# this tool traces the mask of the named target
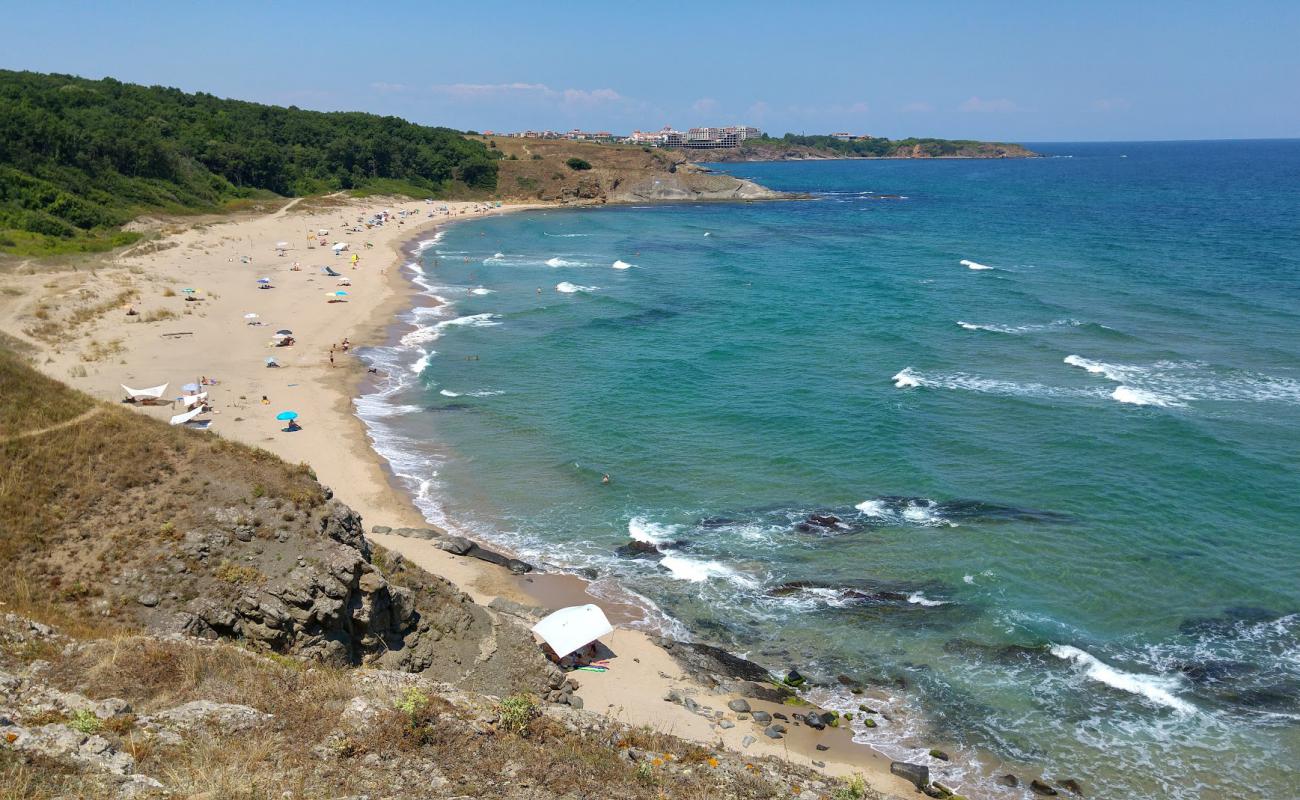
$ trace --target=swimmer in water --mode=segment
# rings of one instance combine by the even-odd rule
[[[606,473],[602,475],[601,483],[604,485],[609,485],[611,482],[610,474]]]

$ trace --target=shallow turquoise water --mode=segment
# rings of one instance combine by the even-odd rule
[[[382,392],[358,402],[376,440],[433,520],[508,544],[555,568],[586,569],[606,591],[634,590],[696,636],[728,645],[778,669],[792,666],[831,682],[842,673],[890,687],[878,700],[896,719],[859,735],[895,755],[925,761],[932,742],[954,742],[973,755],[933,770],[970,791],[996,794],[986,775],[998,764],[1083,780],[1092,797],[1197,797],[1238,790],[1222,773],[1251,771],[1253,786],[1288,797],[1300,779],[1300,385],[1300,142],[1040,145],[1060,157],[1030,161],[838,162],[727,165],[772,187],[813,193],[807,202],[536,212],[453,226],[418,254],[411,274],[448,305],[410,313],[400,342],[364,354],[391,375]],[[662,543],[662,561],[616,556],[630,535]],[[834,514],[840,526],[797,526],[812,513]],[[823,700],[853,708],[859,700],[825,689]]]

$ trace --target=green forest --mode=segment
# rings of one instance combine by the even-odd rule
[[[893,140],[881,137],[865,137],[846,141],[825,135],[799,135],[788,133],[781,138],[768,137],[746,140],[745,145],[796,145],[831,151],[852,157],[891,157],[919,149],[920,153],[928,157],[985,156],[1002,152],[1015,155],[1028,154],[1020,145],[970,140],[954,140],[930,138],[910,138]]]
[[[498,154],[450,129],[420,126],[398,118],[351,112],[326,113],[217,98],[208,94],[63,75],[0,70],[0,250],[33,254],[106,249],[131,242],[134,236],[117,228],[144,211],[192,212],[218,210],[239,199],[268,195],[299,196],[342,190],[394,191],[419,196],[490,192],[496,187]]]

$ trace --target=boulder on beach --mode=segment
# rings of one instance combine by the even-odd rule
[[[929,771],[928,767],[907,762],[893,761],[890,766],[890,772],[911,782],[919,790],[929,785]]]

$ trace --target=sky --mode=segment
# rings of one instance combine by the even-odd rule
[[[732,0],[621,2],[335,2],[81,2],[0,0],[0,68],[104,77],[309,109],[370,111],[465,130],[569,129],[630,131],[749,123],[771,134],[846,132],[890,137],[925,136],[1013,141],[1062,141],[1300,137],[1300,1],[1104,0],[847,2]]]

